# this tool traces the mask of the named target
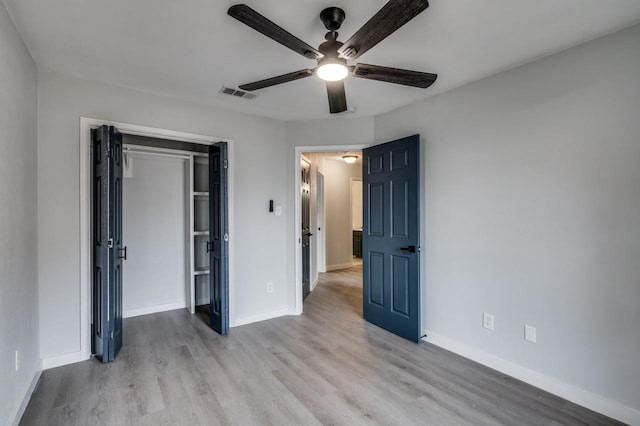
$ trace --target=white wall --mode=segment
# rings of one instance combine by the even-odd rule
[[[361,162],[360,165],[360,174],[359,179],[351,181],[351,209],[352,225],[352,229],[357,230],[361,230],[363,226],[363,196],[362,175]]]
[[[23,408],[21,404],[38,374],[40,367],[38,332],[37,249],[37,123],[37,73],[35,64],[17,32],[2,2],[0,2],[0,260],[0,378],[0,424],[11,424]],[[20,368],[15,372],[15,350],[19,350]]]
[[[123,179],[123,242],[127,249],[127,260],[123,262],[123,309],[125,317],[166,305],[175,307],[186,306],[187,288],[190,284],[186,279],[189,266],[186,262],[186,236],[189,232],[187,225],[186,203],[188,194],[186,178],[187,159],[130,154],[132,177]]]
[[[233,157],[230,172],[233,183],[233,227],[230,231],[231,256],[230,315],[232,324],[257,314],[267,315],[287,308],[285,259],[287,210],[280,217],[268,213],[268,199],[285,200],[285,126],[281,122],[221,110],[47,72],[40,72],[38,90],[39,99],[38,178],[38,269],[40,276],[40,332],[41,355],[45,358],[66,354],[76,354],[80,351],[79,274],[79,118],[83,116],[233,139]],[[274,282],[274,293],[266,294],[266,281]]]
[[[326,242],[326,257],[327,271],[349,267],[353,261],[351,195],[351,178],[362,179],[362,166],[361,161],[350,165],[339,159],[331,159],[325,159],[324,165],[325,185]]]
[[[427,272],[423,276],[424,330],[472,353],[483,352],[603,397],[595,408],[627,413],[626,420],[640,423],[640,411],[626,410],[606,398],[640,410],[640,160],[640,25],[390,113],[375,119],[375,139],[380,142],[420,132],[423,170],[423,193],[425,201],[423,250]],[[536,325],[538,344],[523,341],[523,324]],[[495,314],[495,331],[490,332],[481,328],[482,311]]]

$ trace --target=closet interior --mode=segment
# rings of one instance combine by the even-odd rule
[[[123,135],[123,157],[124,162],[123,185],[123,239],[129,248],[128,259],[123,269],[124,278],[123,297],[124,317],[128,317],[178,308],[185,308],[194,314],[197,305],[209,305],[209,257],[207,248],[209,244],[209,174],[207,146],[203,145],[131,135]]]

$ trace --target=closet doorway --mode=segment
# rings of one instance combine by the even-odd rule
[[[82,270],[82,289],[90,293],[88,306],[82,304],[82,318],[91,324],[89,336],[81,340],[83,355],[91,341],[91,353],[105,363],[114,359],[123,343],[122,316],[132,316],[185,307],[194,314],[196,303],[207,304],[210,327],[221,334],[227,334],[229,327],[229,269],[228,158],[227,141],[205,141],[187,134],[177,140],[163,134],[160,139],[147,138],[148,132],[140,130],[139,126],[113,126],[82,122],[80,127],[90,133],[84,149],[92,163],[81,162],[81,171],[89,171],[91,185],[81,187],[81,192],[89,197],[91,215],[87,218],[81,208],[82,236],[90,241],[90,247],[81,247],[82,266],[90,265],[89,278]],[[151,303],[150,299],[166,300],[173,295],[173,303]]]

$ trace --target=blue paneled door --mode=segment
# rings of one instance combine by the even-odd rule
[[[405,338],[418,343],[420,336],[419,240],[419,136],[416,135],[368,148],[363,151],[363,315],[365,320]]]
[[[228,197],[227,173],[228,169],[227,148],[227,142],[220,142],[209,147],[209,211],[210,239],[207,246],[209,252],[210,262],[210,326],[220,334],[229,334],[229,315],[228,306],[229,302],[228,291],[228,217],[227,213]]]
[[[121,348],[123,339],[122,326],[122,264],[126,256],[126,249],[123,245],[122,236],[122,136],[114,126],[102,126],[92,131],[93,201],[93,231],[92,236],[93,250],[92,273],[93,307],[92,336],[92,353],[104,363],[113,361]]]

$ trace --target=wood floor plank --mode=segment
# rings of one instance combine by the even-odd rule
[[[321,274],[319,284],[305,301],[303,316],[283,317],[231,329],[230,335],[221,336],[209,329],[206,309],[199,308],[195,315],[179,310],[126,319],[124,326],[124,345],[115,362],[106,365],[93,360],[44,371],[21,421],[22,425],[317,425],[491,425],[611,425],[620,423],[428,343],[412,343],[362,320],[361,265],[350,269]]]

